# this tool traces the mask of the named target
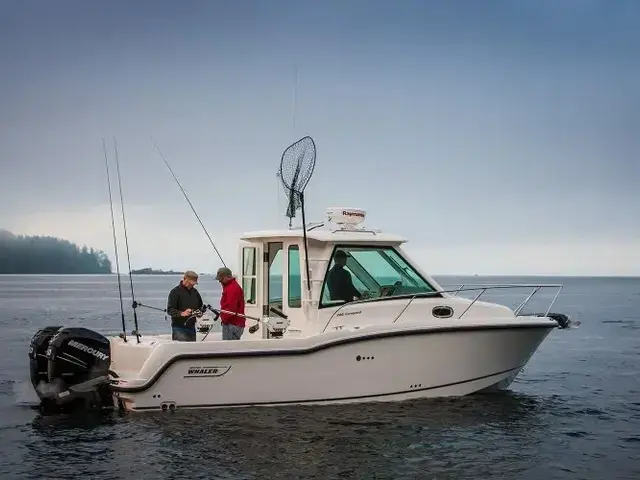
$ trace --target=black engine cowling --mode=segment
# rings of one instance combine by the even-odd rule
[[[35,390],[41,382],[48,382],[48,360],[46,353],[51,339],[62,326],[49,326],[40,330],[32,337],[29,348],[30,368],[30,376],[32,384]]]
[[[101,334],[85,328],[60,328],[51,340],[46,355],[48,359],[48,375],[49,381],[60,377],[69,385],[73,385],[87,381],[99,376],[108,375],[110,364],[110,341]]]
[[[41,401],[41,406],[46,410],[98,409],[113,406],[113,398],[110,388],[109,370],[111,361],[110,341],[101,334],[85,328],[75,327],[46,327],[35,334],[30,344],[31,381]]]

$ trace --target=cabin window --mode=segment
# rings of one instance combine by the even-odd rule
[[[275,308],[281,312],[283,308],[283,277],[284,263],[283,242],[270,242],[268,245],[268,308]]]
[[[301,308],[301,283],[300,260],[300,253],[298,245],[291,245],[288,249],[288,306],[291,308]]]
[[[432,292],[436,290],[392,247],[360,246],[338,246],[334,250],[322,289],[321,307],[327,307],[337,305],[360,298],[365,299],[372,299]]]
[[[245,302],[247,304],[256,304],[257,268],[257,249],[254,247],[243,247],[242,274],[242,287],[244,292]]]

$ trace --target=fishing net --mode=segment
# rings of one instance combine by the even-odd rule
[[[290,219],[290,227],[298,209],[302,208],[304,218],[304,197],[303,193],[314,171],[316,158],[316,150],[314,141],[310,136],[306,136],[291,145],[283,152],[279,169],[278,174],[288,198],[288,203],[286,212],[286,216]]]
[[[291,228],[292,220],[296,216],[296,211],[300,208],[302,212],[302,226],[304,238],[304,244],[306,272],[306,279],[307,289],[311,291],[309,263],[307,248],[307,242],[304,197],[304,191],[313,173],[316,159],[316,148],[313,139],[309,136],[305,136],[285,149],[282,155],[280,167],[278,173],[288,198],[288,203],[286,215],[290,220],[289,225]]]

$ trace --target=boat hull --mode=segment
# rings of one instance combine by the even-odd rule
[[[548,321],[534,324],[403,330],[335,337],[329,341],[312,345],[307,348],[264,351],[257,349],[232,352],[211,351],[187,352],[175,355],[150,379],[139,385],[121,377],[112,388],[121,405],[126,409],[138,411],[171,410],[178,408],[219,408],[308,404],[312,405],[404,400],[433,397],[462,396],[496,387],[507,388],[548,334],[557,324]],[[213,349],[219,342],[208,342]]]

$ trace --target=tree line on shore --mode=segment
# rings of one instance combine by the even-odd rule
[[[36,236],[16,235],[6,230],[0,230],[0,274],[112,274],[112,265],[105,252],[84,246],[80,247],[70,241],[50,236]]]

